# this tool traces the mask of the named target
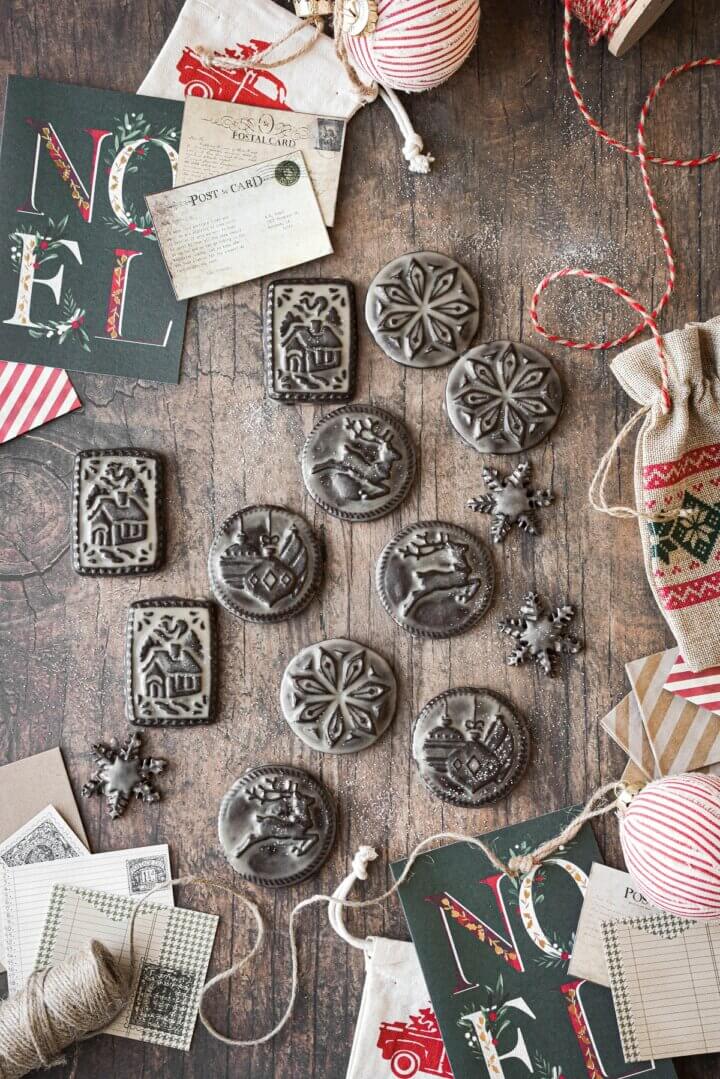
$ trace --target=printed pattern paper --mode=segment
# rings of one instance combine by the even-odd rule
[[[105,1033],[185,1050],[190,1048],[199,1005],[218,923],[216,916],[195,911],[147,905],[138,912],[133,931],[135,966],[130,1003],[106,1029]],[[53,889],[36,961],[36,969],[55,963],[84,948],[94,939],[104,944],[124,967],[130,966],[130,920],[135,904],[130,898],[56,883]]]
[[[4,443],[72,411],[82,408],[82,404],[67,373],[63,369],[0,360],[0,443]]]
[[[682,656],[678,655],[663,687],[669,692],[675,695],[680,696],[715,714],[720,716],[720,667],[711,667],[698,672],[693,672],[685,662]]]

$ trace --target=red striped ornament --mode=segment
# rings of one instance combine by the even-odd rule
[[[720,916],[720,777],[698,773],[688,773],[663,778],[648,784],[632,800],[620,819],[620,838],[628,871],[638,887],[650,902],[662,909],[681,917],[694,918],[716,918]]]
[[[478,32],[480,12],[479,0],[378,0],[378,19],[374,30],[370,35],[357,36],[345,35],[343,39],[349,56],[355,66],[382,85],[396,90],[418,92],[438,86],[452,76],[468,57],[474,46]]]

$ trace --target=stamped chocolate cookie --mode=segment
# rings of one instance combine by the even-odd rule
[[[419,368],[430,368],[445,365],[458,357],[470,344],[477,330],[479,319],[479,300],[477,288],[467,271],[451,258],[439,253],[423,251],[403,255],[388,263],[373,279],[367,293],[365,311],[366,321],[377,343],[390,358],[403,365]]]
[[[336,810],[329,793],[313,776],[300,768],[278,765],[266,765],[253,768],[244,773],[225,794],[220,807],[218,827],[220,841],[230,864],[242,877],[254,883],[274,887],[287,886],[302,882],[317,873],[330,853],[336,833]]]
[[[405,527],[392,538],[383,550],[376,568],[376,586],[384,608],[400,627],[416,637],[447,638],[464,632],[476,623],[488,609],[492,598],[494,582],[494,570],[491,556],[483,543],[469,532],[454,524],[437,521],[422,521]]]
[[[369,521],[390,513],[403,501],[412,485],[415,473],[415,451],[406,427],[398,418],[375,405],[347,405],[321,418],[305,441],[302,457],[302,472],[305,485],[312,498],[327,512],[337,517],[352,521]]]
[[[526,723],[505,700],[488,690],[461,688],[447,691],[432,699],[418,715],[413,730],[412,752],[422,779],[431,792],[448,802],[470,808],[475,808],[504,797],[520,779],[528,763],[530,739]]]
[[[247,621],[271,623],[288,619],[303,609],[315,596],[322,576],[323,558],[320,543],[304,518],[285,508],[271,505],[247,506],[228,518],[216,533],[209,553],[208,568],[211,587],[218,601],[233,615]]]
[[[147,450],[130,448],[109,450],[101,449],[86,450],[76,455],[73,485],[73,567],[78,574],[95,576],[140,574],[152,572],[160,567],[164,558],[163,499],[163,472],[162,461],[158,454]]]
[[[356,752],[370,746],[384,733],[394,716],[396,700],[396,681],[390,666],[380,655],[370,649],[345,639],[333,639],[309,646],[296,655],[287,666],[281,684],[280,697],[283,714],[294,733],[313,749],[336,754]]]
[[[265,301],[264,338],[266,388],[269,398],[284,402],[302,402],[347,401],[353,396],[355,385],[357,353],[357,334],[354,287],[348,280],[314,278],[310,279],[276,279],[267,286]]]
[[[449,419],[461,438],[479,452],[502,454],[522,452],[539,443],[554,427],[561,412],[563,397],[562,385],[552,363],[541,353],[526,345],[508,341],[498,341],[473,348],[458,359],[449,374],[446,390],[446,406]]]

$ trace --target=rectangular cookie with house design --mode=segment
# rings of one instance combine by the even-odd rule
[[[73,485],[73,567],[78,574],[93,576],[142,574],[158,570],[164,559],[163,484],[163,462],[158,454],[145,449],[124,448],[120,449],[89,449],[76,454]]]
[[[349,281],[332,279],[279,279],[270,283],[266,290],[264,336],[266,390],[270,398],[287,403],[349,401],[354,394],[356,375],[357,335],[354,287]]]
[[[214,721],[217,673],[214,609],[210,601],[173,598],[139,600],[129,606],[126,645],[126,708],[129,722],[137,726],[174,727],[206,724]]]

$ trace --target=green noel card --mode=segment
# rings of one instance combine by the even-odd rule
[[[568,966],[590,866],[602,859],[590,825],[585,826],[576,839],[523,877],[514,878],[499,872],[478,849],[460,842],[420,856],[400,894],[455,1079],[610,1079],[644,1076],[648,1079],[675,1079],[676,1073],[670,1061],[625,1064],[610,990],[568,975]],[[574,807],[492,833],[482,838],[504,862],[513,854],[529,852],[540,843],[558,834],[579,810]],[[417,1069],[402,1075],[440,1074],[424,1071],[420,1056]],[[396,878],[406,863],[400,861],[392,866]]]
[[[187,305],[175,299],[145,202],[145,195],[174,186],[183,104],[179,102],[11,76],[8,81],[0,166],[0,355],[2,359],[168,382],[178,380]]]

